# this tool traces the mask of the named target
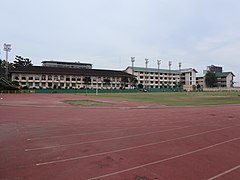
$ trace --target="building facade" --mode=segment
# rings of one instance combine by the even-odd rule
[[[11,69],[9,70],[11,81],[17,81],[21,87],[27,86],[30,88],[41,88],[45,89],[50,88],[56,89],[57,88],[67,88],[81,89],[85,88],[98,89],[130,89],[130,80],[133,76],[125,72],[121,71],[109,70],[89,69],[67,68],[36,66],[29,66],[25,67]],[[88,83],[86,80],[88,77]]]
[[[130,74],[134,72],[133,76],[134,75],[138,81],[138,83],[143,85],[143,87],[148,88],[175,88],[179,87],[180,81],[184,87],[185,88],[191,90],[193,85],[196,85],[196,75],[197,71],[195,69],[189,68],[190,69],[175,70],[159,69],[155,68],[131,67],[127,67],[125,71],[126,72]]]
[[[219,66],[218,66],[210,65],[212,66],[207,66],[207,70],[204,70],[203,73],[205,74],[197,75],[196,80],[199,85],[204,88],[208,88],[207,87],[205,80],[205,77],[207,72],[211,72],[215,74],[216,78],[216,84],[215,82],[214,87],[221,88],[229,88],[233,87],[233,79],[235,75],[231,72],[223,72],[223,68]]]

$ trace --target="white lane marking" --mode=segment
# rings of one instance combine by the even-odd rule
[[[93,154],[84,156],[80,156],[71,158],[64,159],[51,161],[39,163],[36,164],[37,166],[42,165],[54,164],[64,162],[76,160],[92,157],[103,155],[111,153],[121,152],[124,151],[136,149],[144,147],[156,145],[168,142],[184,139],[191,137],[197,136],[200,135],[205,134],[222,130],[231,128],[236,126],[229,126],[231,127],[227,127],[213,130],[203,132],[190,135],[180,137],[172,139],[162,141],[153,143],[149,143],[147,144],[141,145],[125,148],[120,149],[111,151],[108,151],[100,153]]]
[[[132,128],[120,129],[108,131],[102,131],[94,132],[78,133],[74,134],[62,135],[54,136],[44,137],[32,138],[26,139],[29,141],[38,140],[45,139],[49,139],[63,137],[69,137],[74,136],[87,135],[94,134],[109,133],[114,132],[123,131],[131,129],[135,129],[137,127],[130,127]]]
[[[25,151],[31,151],[42,150],[46,149],[62,147],[69,146],[79,145],[91,143],[101,142],[115,140],[123,139],[128,138],[136,137],[146,135],[156,134],[159,133],[172,131],[180,129],[183,129],[188,128],[193,126],[185,126],[183,127],[175,128],[164,130],[151,132],[135,134],[135,135],[122,136],[120,137],[110,138],[98,140],[90,141],[75,143],[67,144],[52,146],[41,147],[37,148],[25,149]]]
[[[221,173],[217,175],[207,179],[208,180],[213,180],[218,178],[233,171],[238,169],[239,167],[240,169],[240,165],[237,166],[232,168]]]
[[[75,134],[63,135],[59,136],[55,136],[41,137],[32,138],[26,139],[29,141],[38,140],[51,138],[66,137],[70,136],[71,138],[71,136],[86,135],[101,133],[110,132],[120,131],[123,130],[123,131],[125,130],[137,128],[142,128],[145,126],[141,126],[137,127],[132,127],[124,129],[118,129],[114,131],[99,131],[94,133],[90,133],[89,131],[89,133]],[[193,121],[186,120],[184,121],[179,121],[173,122],[162,124],[160,125],[163,126],[163,125],[167,126],[171,124],[174,124],[180,122],[189,122],[189,123]],[[218,122],[219,121],[213,121],[211,122],[207,122],[195,124],[195,126],[201,125],[204,124],[209,124]],[[231,121],[229,120],[222,120],[224,121],[220,121],[220,122],[227,121]],[[139,123],[141,123],[140,121]],[[110,126],[109,128],[111,128]]]
[[[101,176],[93,177],[85,180],[94,180],[103,178],[111,176],[118,174],[119,174],[130,171],[145,167],[158,164],[161,163],[171,160],[175,159],[189,155],[205,150],[218,146],[234,141],[240,140],[240,137],[236,138],[235,138],[225,141],[224,141],[220,143],[215,144],[202,148],[192,151],[175,156],[168,158],[167,158],[160,160],[149,163],[148,163],[141,165],[126,169],[118,171],[111,173],[106,174]]]

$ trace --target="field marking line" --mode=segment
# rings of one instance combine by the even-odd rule
[[[48,149],[62,147],[78,145],[86,144],[90,143],[101,142],[115,140],[134,137],[145,135],[149,135],[152,134],[165,132],[172,131],[180,129],[184,129],[186,128],[198,126],[204,124],[208,124],[208,125],[212,123],[214,122],[212,122],[210,123],[201,123],[189,126],[178,127],[176,126],[178,128],[175,128],[164,130],[149,132],[145,133],[141,133],[133,135],[124,136],[112,138],[103,139],[91,141],[88,141],[76,143],[63,144],[61,145],[49,146],[34,148],[28,148],[23,151],[32,151]]]
[[[139,127],[134,127],[123,129],[118,129],[114,131],[100,131],[92,133],[88,132],[90,133],[84,133],[64,135],[55,136],[41,137],[32,138],[28,138],[27,141],[39,140],[44,139],[49,139],[63,137],[69,137],[73,136],[88,135],[102,133],[109,133],[113,132],[122,131],[130,129],[135,129],[145,127],[143,126]],[[208,122],[200,123],[192,125],[192,126],[196,126],[200,125],[209,124],[216,123],[216,121],[211,121],[213,122]],[[222,122],[229,121],[227,120],[223,120],[225,121],[220,121]]]
[[[112,131],[114,130],[110,131],[103,131],[93,132],[95,133],[91,132],[85,133],[80,133],[65,135],[52,136],[46,137],[42,137],[32,138],[26,139],[29,141],[38,140],[45,139],[49,139],[63,137],[69,137],[73,136],[88,135],[94,134],[109,133],[114,132],[123,131],[131,129],[135,129],[137,127],[132,127],[130,128],[123,129],[119,129]],[[139,128],[138,126],[137,128]]]
[[[180,137],[171,139],[158,142],[145,144],[131,147],[119,149],[117,150],[108,151],[100,153],[93,154],[89,155],[81,156],[70,158],[58,160],[49,161],[45,162],[40,162],[35,164],[38,166],[46,165],[50,164],[54,164],[58,163],[71,161],[76,160],[87,158],[94,157],[107,154],[119,152],[130,150],[136,149],[144,147],[156,145],[161,144],[168,142],[175,141],[188,138],[191,137],[198,136],[203,134],[207,134],[213,132],[220,131],[226,129],[228,129],[236,126],[231,126],[229,127],[221,128],[217,129],[194,134]]]
[[[25,151],[33,151],[46,149],[62,147],[69,146],[79,145],[91,143],[101,142],[115,140],[123,139],[128,138],[140,136],[154,134],[165,132],[173,131],[175,130],[188,128],[193,126],[185,126],[183,127],[175,128],[164,130],[156,131],[152,132],[142,133],[132,135],[117,137],[113,138],[99,139],[101,140],[88,141],[76,143],[66,144],[59,145],[53,146],[49,146],[41,147],[37,148],[25,149]]]
[[[202,151],[218,146],[231,142],[235,141],[240,140],[240,137],[236,138],[235,138],[225,141],[202,148],[192,151],[178,155],[168,158],[167,158],[160,160],[144,164],[130,168],[118,171],[111,173],[106,174],[101,176],[94,177],[86,179],[87,180],[95,180],[111,176],[118,174],[119,174],[130,171],[149,166],[154,165],[168,161],[179,158],[196,153]]]
[[[218,178],[233,171],[238,170],[236,169],[240,168],[240,165],[239,165],[237,166],[236,166],[219,174],[210,178],[206,179],[209,180],[213,180]]]

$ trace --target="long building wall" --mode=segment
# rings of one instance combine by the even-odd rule
[[[91,81],[87,86],[84,81],[85,76],[62,75],[46,74],[30,74],[16,73],[12,73],[12,81],[18,81],[21,86],[28,86],[31,88],[81,88],[85,88],[86,86],[89,88],[98,88],[102,89],[113,88],[113,89],[128,88],[130,87],[129,84],[123,84],[121,77],[97,77],[91,76]],[[104,82],[104,79],[109,79],[110,83],[108,84]]]

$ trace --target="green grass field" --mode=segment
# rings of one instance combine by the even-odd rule
[[[100,97],[104,97],[123,100],[139,102],[152,103],[161,105],[172,106],[194,106],[215,105],[236,104],[240,104],[240,97],[238,92],[162,92],[154,93],[144,92],[140,92],[138,93],[102,93],[97,96]],[[97,95],[89,94],[91,96],[95,96]]]

